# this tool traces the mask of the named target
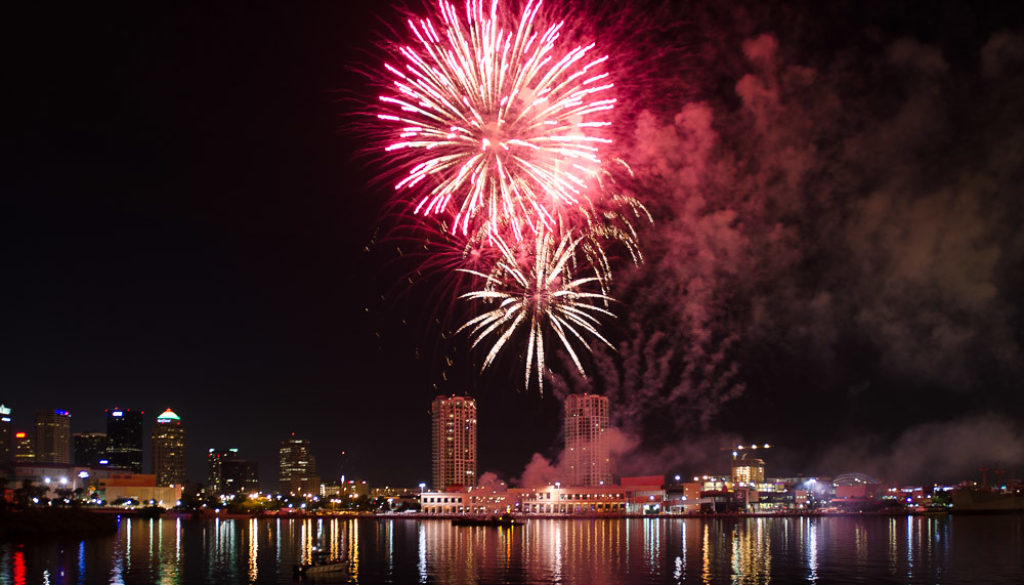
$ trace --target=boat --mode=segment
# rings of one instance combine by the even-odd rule
[[[1024,511],[1024,495],[1013,492],[1003,492],[972,488],[953,489],[951,496],[953,507],[951,511],[961,513],[1002,512],[1017,512]]]
[[[311,562],[294,566],[294,575],[301,576],[322,575],[340,572],[347,570],[348,564],[348,560],[332,561],[327,561],[328,551],[321,550],[314,548],[311,557]]]
[[[452,520],[452,526],[484,526],[505,527],[520,526],[524,523],[515,520],[513,517],[507,514],[498,516],[476,517],[468,517],[456,518]]]

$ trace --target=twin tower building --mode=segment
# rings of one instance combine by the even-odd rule
[[[564,474],[564,483],[568,486],[589,486],[610,485],[612,481],[608,436],[609,418],[609,400],[604,396],[592,394],[571,394],[565,398],[563,428],[565,443],[561,468]],[[478,477],[477,442],[477,403],[471,396],[437,396],[432,403],[432,490],[447,491],[456,486],[476,486]]]

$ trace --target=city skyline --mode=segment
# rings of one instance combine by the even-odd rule
[[[481,373],[487,354],[453,331],[466,317],[466,303],[437,293],[448,283],[424,264],[422,234],[394,230],[393,167],[382,152],[376,113],[385,53],[377,44],[386,30],[405,31],[399,12],[366,3],[320,3],[204,10],[77,6],[57,16],[34,6],[18,6],[11,45],[33,48],[8,68],[16,105],[3,138],[5,223],[0,258],[8,282],[0,308],[0,400],[14,411],[12,431],[35,443],[34,413],[51,407],[72,412],[71,433],[108,432],[103,410],[116,405],[147,413],[141,433],[149,441],[154,415],[171,406],[188,424],[187,466],[191,479],[202,479],[208,448],[236,447],[258,465],[263,485],[276,485],[280,441],[292,432],[311,441],[322,477],[362,477],[395,485],[432,481],[429,402],[437,395],[471,396],[479,403],[478,477],[492,471],[512,482],[538,457],[552,464],[564,450],[562,398],[585,392],[608,397],[617,450],[628,449],[628,474],[721,465],[721,447],[755,440],[772,444],[771,465],[784,473],[860,471],[926,477],[936,467],[955,480],[969,476],[983,463],[1024,466],[1024,407],[1018,397],[1024,358],[1020,177],[1022,7],[918,3],[678,4],[641,1],[592,6],[596,22],[635,22],[639,37],[611,25],[594,33],[616,84],[614,153],[633,173],[621,188],[644,203],[655,221],[635,226],[645,263],[632,268],[628,251],[613,252],[615,316],[601,326],[610,343],[579,354],[587,379],[549,343],[544,394],[522,390],[524,347],[512,343]],[[448,274],[460,251],[429,257]],[[142,466],[150,469],[152,453],[142,448]]]

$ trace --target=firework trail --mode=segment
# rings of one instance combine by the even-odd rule
[[[599,282],[598,276],[574,278],[572,268],[576,255],[576,248],[582,238],[575,238],[571,232],[566,234],[556,243],[553,235],[546,233],[537,235],[533,258],[525,258],[503,242],[497,242],[502,254],[495,270],[488,274],[467,271],[486,280],[484,289],[463,294],[462,299],[483,301],[496,307],[468,321],[458,331],[468,330],[473,339],[473,347],[495,336],[482,368],[487,368],[516,332],[525,327],[528,331],[526,356],[525,385],[529,386],[531,374],[535,368],[538,387],[542,393],[545,365],[544,331],[553,331],[582,375],[583,367],[573,347],[574,341],[589,348],[581,333],[586,332],[613,348],[598,330],[600,315],[615,317],[606,307],[613,299],[600,292],[588,292],[587,288]]]
[[[652,219],[639,200],[618,192],[614,174],[602,156],[609,147],[609,118],[615,104],[606,55],[595,55],[595,44],[574,44],[559,39],[572,31],[541,12],[541,0],[527,0],[520,11],[502,7],[498,1],[467,0],[463,9],[439,0],[433,16],[408,19],[413,42],[390,44],[393,61],[384,65],[387,86],[376,115],[387,131],[386,153],[398,173],[396,202],[416,227],[435,226],[436,231],[425,239],[421,250],[432,250],[416,274],[450,273],[438,291],[445,297],[473,301],[482,312],[468,319],[456,332],[468,331],[474,348],[489,342],[483,370],[525,329],[525,387],[535,378],[543,392],[546,335],[556,337],[582,375],[584,370],[574,345],[590,349],[585,335],[612,346],[599,332],[599,316],[610,316],[612,268],[609,246],[621,246],[635,264],[642,260],[635,222]]]
[[[384,65],[392,78],[391,94],[381,96],[382,110],[377,117],[394,126],[398,137],[385,149],[401,162],[406,174],[395,186],[398,191],[410,191],[415,213],[451,215],[450,229],[465,235],[474,230],[504,236],[510,231],[518,240],[528,231],[553,226],[561,216],[588,213],[587,196],[601,168],[600,147],[611,143],[600,131],[611,124],[602,116],[615,106],[607,73],[601,70],[608,56],[593,57],[594,44],[564,49],[557,44],[563,24],[559,22],[542,29],[537,20],[542,2],[530,0],[517,18],[500,11],[497,0],[485,11],[483,0],[469,0],[462,15],[450,2],[439,2],[440,24],[427,17],[407,23],[417,43],[396,47],[398,63]]]

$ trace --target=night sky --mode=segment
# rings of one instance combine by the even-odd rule
[[[482,376],[464,338],[444,340],[433,316],[446,311],[429,282],[410,286],[408,246],[386,230],[387,166],[361,116],[377,91],[363,73],[381,62],[375,42],[402,29],[398,11],[383,3],[287,3],[53,8],[5,15],[3,74],[5,98],[0,185],[0,400],[14,408],[16,430],[31,430],[35,409],[68,408],[74,432],[104,431],[104,408],[145,409],[148,426],[166,406],[175,409],[188,429],[188,477],[205,482],[205,450],[232,447],[259,461],[265,488],[276,487],[276,446],[291,432],[312,439],[322,477],[357,476],[376,484],[430,481],[429,401],[438,393],[472,394],[479,400],[480,469],[516,479],[536,453],[556,461],[560,442],[559,395],[585,388],[611,395],[623,473],[725,472],[723,448],[738,441],[772,442],[768,475],[864,471],[905,480],[966,478],[982,463],[1003,465],[1024,477],[1024,320],[1024,204],[1024,18],[1020,12],[969,2],[630,3],[593,3],[585,11],[621,75],[616,144],[637,175],[629,188],[656,217],[641,233],[647,264],[618,269],[619,318],[607,331],[619,352],[598,351],[589,364],[591,380],[578,380],[556,359],[556,377],[543,396],[521,390],[521,368],[510,358]]]

